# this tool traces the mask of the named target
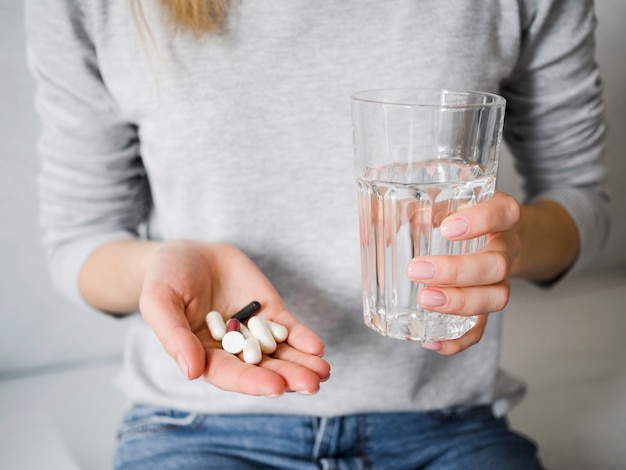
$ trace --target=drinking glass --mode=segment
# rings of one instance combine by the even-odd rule
[[[506,100],[500,96],[486,92],[427,89],[388,89],[363,91],[354,94],[351,99],[354,142],[354,156],[360,232],[364,318],[365,324],[385,336],[415,341],[434,341],[458,338],[475,325],[477,317],[437,313],[423,308],[417,302],[418,292],[425,286],[409,279],[406,273],[407,264],[416,256],[455,255],[478,252],[485,243],[484,237],[461,241],[450,241],[441,236],[440,227],[442,220],[453,213],[491,198],[495,188]]]

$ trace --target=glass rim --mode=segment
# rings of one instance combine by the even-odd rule
[[[507,99],[497,94],[489,92],[470,90],[461,90],[442,88],[389,88],[369,89],[356,92],[351,95],[351,100],[357,102],[403,107],[444,108],[455,109],[494,107],[500,107],[505,105]],[[414,99],[391,99],[385,96],[393,93],[403,93],[407,96],[411,93],[418,94],[435,96],[440,97],[447,95],[463,96],[467,97],[472,96],[487,98],[489,101],[479,102],[456,103],[430,102],[419,102]]]

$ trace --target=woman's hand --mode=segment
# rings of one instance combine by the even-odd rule
[[[321,382],[329,377],[329,365],[320,357],[323,353],[323,343],[313,332],[300,323],[289,313],[280,297],[268,280],[245,254],[231,245],[184,242],[166,242],[152,251],[146,263],[146,272],[140,297],[140,310],[144,319],[153,329],[166,350],[177,362],[184,375],[190,379],[200,378],[222,389],[253,395],[277,396],[292,391],[308,394],[317,392]],[[205,315],[214,309],[226,316],[231,316],[252,300],[260,301],[262,308],[258,315],[284,325],[289,331],[288,339],[270,356],[266,355],[259,365],[246,364],[241,358],[224,351],[218,341],[213,340],[205,322]]]
[[[414,281],[427,284],[419,293],[418,301],[424,308],[443,313],[461,315],[478,315],[477,324],[459,339],[428,343],[423,343],[424,347],[444,355],[455,354],[477,343],[481,338],[486,327],[487,317],[490,312],[502,310],[508,302],[510,294],[510,277],[521,246],[520,238],[516,228],[520,220],[521,212],[519,203],[512,197],[502,192],[496,192],[493,198],[483,203],[457,212],[444,219],[441,225],[441,232],[448,240],[466,240],[485,235],[487,239],[484,248],[478,253],[453,256],[426,256],[414,258],[407,267],[407,275]]]
[[[292,391],[308,394],[317,393],[321,382],[329,377],[329,365],[321,358],[324,346],[319,337],[294,318],[287,310],[281,298],[268,280],[245,254],[232,245],[174,241],[161,242],[132,239],[119,239],[101,246],[84,262],[79,281],[81,294],[92,307],[116,314],[122,314],[140,311],[147,324],[152,328],[168,353],[176,360],[183,374],[189,379],[200,378],[222,389],[253,395],[277,396]],[[226,316],[231,316],[253,300],[260,301],[262,308],[258,315],[284,325],[288,330],[287,341],[279,344],[277,350],[270,356],[265,355],[259,365],[247,364],[238,357],[224,351],[218,341],[212,339],[205,321],[206,314],[214,309]]]

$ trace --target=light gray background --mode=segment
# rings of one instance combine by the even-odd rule
[[[0,456],[0,468],[39,468],[38,455],[47,459],[46,468],[55,468],[51,461],[64,462],[64,468],[107,468],[116,422],[123,400],[109,384],[119,362],[127,320],[118,321],[70,303],[52,289],[39,240],[36,194],[36,140],[40,127],[32,106],[34,86],[26,67],[24,52],[23,3],[19,0],[0,0],[0,423]],[[592,276],[573,280],[570,286],[546,293],[517,282],[505,328],[504,362],[529,381],[530,396],[513,415],[514,422],[538,437],[544,448],[544,458],[556,468],[626,468],[626,455],[618,438],[626,430],[617,418],[626,418],[624,393],[624,364],[626,349],[620,346],[585,349],[585,345],[623,345],[626,339],[624,319],[626,295],[626,209],[626,153],[626,0],[597,0],[599,22],[597,58],[603,73],[610,130],[608,160],[614,225],[607,250],[594,262]],[[598,381],[598,367],[605,380],[602,398],[607,407],[598,410],[593,421],[579,419],[597,391],[589,388]],[[519,181],[513,174],[510,157],[504,154],[499,187],[520,197]],[[595,313],[602,312],[603,325],[594,325]],[[591,360],[589,355],[606,354],[607,360]],[[35,410],[25,418],[21,408]],[[95,429],[84,429],[93,417]],[[549,416],[555,409],[562,421]],[[34,441],[40,450],[32,453]],[[578,394],[570,387],[577,382]]]

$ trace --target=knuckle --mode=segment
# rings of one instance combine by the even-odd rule
[[[455,288],[445,288],[445,294],[447,298],[446,304],[440,309],[443,313],[460,314],[465,314],[467,309],[467,300],[461,289]]]
[[[451,345],[446,346],[444,350],[443,349],[442,354],[447,355],[454,355],[458,353],[464,349],[456,343],[452,343]]]
[[[496,281],[500,282],[501,281],[507,278],[510,269],[509,266],[509,259],[504,252],[492,252],[493,258],[492,262],[490,266],[490,270]]]
[[[522,243],[521,238],[519,234],[511,231],[508,238],[509,242],[509,248],[510,252],[509,254],[510,260],[510,264],[513,265],[513,260],[517,257],[520,252],[522,247]]]
[[[464,294],[460,290],[456,290],[455,294],[453,298],[454,298],[456,304],[454,309],[459,313],[466,314],[470,313],[468,306],[468,300]]]
[[[441,258],[438,263],[438,271],[441,275],[442,281],[449,284],[453,284],[457,281],[459,274],[458,257],[447,256]]]
[[[500,311],[504,309],[508,303],[510,296],[510,289],[506,286],[502,285],[495,288],[495,295],[494,310]]]
[[[519,202],[513,197],[508,198],[509,203],[507,206],[508,218],[512,224],[516,224],[520,221],[521,215],[521,206]]]

